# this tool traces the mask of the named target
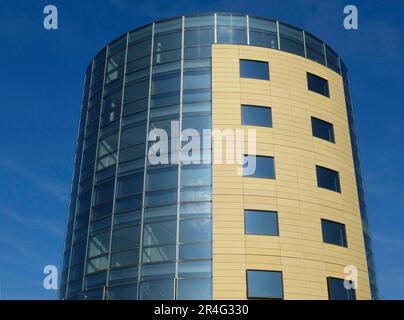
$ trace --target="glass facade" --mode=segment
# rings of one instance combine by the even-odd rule
[[[212,299],[212,185],[210,161],[202,163],[153,164],[146,156],[153,144],[146,139],[150,131],[159,128],[167,130],[167,149],[160,152],[168,157],[178,157],[178,148],[171,148],[174,140],[181,146],[188,142],[189,137],[169,131],[173,121],[178,123],[179,129],[194,129],[201,133],[203,129],[211,129],[212,82],[211,75],[211,45],[215,43],[252,45],[293,53],[320,63],[343,76],[361,212],[364,226],[364,235],[373,295],[377,297],[377,292],[360,167],[354,125],[353,111],[346,68],[336,53],[325,43],[302,30],[278,21],[246,15],[217,13],[184,16],[155,22],[138,28],[115,40],[97,54],[86,70],[78,129],[76,149],[61,270],[60,299]],[[272,126],[271,109],[243,105],[243,124]],[[257,168],[256,176],[275,179],[274,158],[255,156]],[[242,65],[242,74],[258,74],[258,78],[269,80],[269,65],[264,63],[265,69]],[[278,272],[270,277],[264,275],[265,281],[275,281],[274,298],[280,298],[282,274]],[[200,145],[202,152],[210,160],[211,147]],[[265,222],[270,223],[275,234],[274,224],[264,217]],[[254,216],[251,221],[253,226],[258,224]],[[255,295],[267,295],[265,291]]]

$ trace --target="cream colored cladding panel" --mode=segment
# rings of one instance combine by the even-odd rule
[[[226,45],[212,45],[212,88],[213,92],[212,120],[214,129],[241,129],[241,104],[268,106],[272,108],[273,128],[247,127],[257,131],[257,154],[275,157],[276,180],[245,178],[237,174],[238,164],[213,164],[213,298],[218,299],[246,299],[246,269],[278,270],[283,273],[285,299],[328,299],[326,280],[328,276],[344,278],[344,266],[355,265],[359,271],[357,299],[370,299],[370,292],[350,141],[342,78],[331,70],[304,58],[275,50],[248,46]],[[278,212],[280,237],[244,235],[244,209],[269,210]],[[349,248],[344,248],[322,243],[321,218],[345,223]],[[270,68],[270,81],[239,78],[239,59],[268,61]],[[337,193],[317,188],[315,165],[327,167],[339,172],[342,192]],[[332,144],[312,136],[311,116],[333,123],[336,143]],[[330,99],[307,90],[307,71],[329,80]]]

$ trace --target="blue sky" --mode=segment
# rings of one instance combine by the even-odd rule
[[[90,60],[106,43],[132,28],[153,20],[186,13],[208,11],[228,11],[243,12],[281,19],[310,31],[326,41],[341,55],[349,68],[356,114],[369,213],[373,233],[374,247],[381,299],[404,299],[404,169],[404,42],[404,0],[378,1],[270,0],[192,1],[188,0],[156,1],[107,0],[25,1],[2,0],[0,4],[0,65],[4,76],[0,86],[1,108],[0,133],[3,138],[0,148],[0,274],[1,299],[55,299],[56,293],[42,288],[43,266],[50,264],[59,265],[62,247],[83,78],[86,67]],[[55,4],[59,10],[59,31],[46,31],[43,27],[43,7],[48,4]],[[343,28],[343,7],[348,4],[356,4],[359,11],[359,31],[348,31]]]

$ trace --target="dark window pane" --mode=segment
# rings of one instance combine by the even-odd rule
[[[150,25],[143,27],[134,31],[129,34],[129,43],[135,42],[145,38],[148,37],[150,37],[152,32],[152,26]]]
[[[95,190],[94,205],[95,205],[106,202],[113,199],[114,189],[114,182],[113,180],[98,186],[96,186]]]
[[[137,298],[137,284],[133,284],[129,285],[108,287],[108,299],[111,300],[136,300]]]
[[[126,284],[129,282],[134,282],[138,280],[138,267],[136,266],[132,266],[132,267],[116,269],[110,271],[109,279],[109,283],[113,283],[117,284],[119,283]]]
[[[311,118],[312,124],[312,130],[313,136],[335,143],[334,136],[334,132],[333,125],[330,123],[313,117]]]
[[[181,33],[179,32],[174,32],[176,33],[172,33],[159,36],[155,36],[154,43],[154,53],[156,53],[162,51],[170,50],[178,48],[181,46]]]
[[[144,215],[145,219],[150,219],[164,217],[170,217],[168,216],[175,217],[177,214],[177,205],[172,205],[168,206],[165,206],[149,208],[145,208],[144,211]]]
[[[327,62],[327,66],[332,69],[338,73],[340,73],[339,58],[337,54],[329,47],[326,44],[326,52]]]
[[[197,243],[193,244],[180,244],[179,249],[179,259],[181,260],[202,259],[208,259],[212,258],[212,244],[210,243]]]
[[[140,144],[145,144],[146,134],[146,125],[144,124],[145,125],[140,125],[123,130],[121,134],[121,148],[124,148]],[[144,156],[144,152],[143,151],[142,156]]]
[[[255,298],[278,299],[283,299],[283,293],[282,272],[276,271],[267,271],[247,270],[247,282],[248,286],[247,291],[248,291],[247,296],[249,298]]]
[[[204,27],[213,27],[214,23],[214,16],[212,15],[196,15],[194,16],[186,16],[185,19],[185,28]]]
[[[93,274],[95,275],[86,276],[85,281],[85,289],[101,286],[105,285],[106,280],[107,272],[100,272],[102,273]]]
[[[143,280],[148,279],[152,280],[159,279],[163,279],[174,278],[175,272],[175,263],[169,262],[170,263],[149,264],[145,264],[142,266],[141,273],[141,279]]]
[[[182,300],[208,300],[212,299],[212,281],[209,277],[205,279],[178,279],[178,290],[177,299]]]
[[[201,277],[210,277],[212,272],[212,261],[210,260],[203,260],[199,261],[192,261],[180,262],[179,265],[179,277],[186,277],[190,278]]]
[[[219,43],[240,44],[247,44],[247,33],[246,29],[235,29],[227,27],[219,27],[217,31],[217,42]]]
[[[244,172],[244,176],[260,178],[275,179],[274,157],[247,155],[244,158],[244,163],[243,168]]]
[[[332,300],[356,300],[356,294],[354,289],[345,289],[344,284],[344,280],[335,278],[328,277],[327,280],[329,299]]]
[[[302,56],[305,56],[304,47],[304,46],[303,42],[301,42],[295,41],[286,37],[280,37],[280,47],[282,51],[284,51]]]
[[[214,34],[213,29],[207,29],[185,30],[184,41],[184,45],[187,46],[193,46],[208,45],[213,43],[214,38]]]
[[[337,192],[341,192],[340,186],[339,173],[333,170],[325,168],[320,166],[316,166],[317,179],[318,187],[328,189]]]
[[[212,234],[211,219],[194,219],[190,220],[180,220],[180,243],[189,242],[198,242],[211,241]]]
[[[178,172],[178,168],[179,167],[175,166],[168,167],[159,169],[148,169],[147,174],[146,186],[146,190],[149,191],[168,189],[174,188],[177,186]]]
[[[189,72],[189,71],[184,73],[184,90],[195,89],[201,89],[210,88],[211,86],[211,74],[210,70],[206,71],[197,71]]]
[[[139,249],[135,249],[133,250],[129,250],[112,254],[111,257],[111,263],[110,261],[111,268],[119,268],[131,265],[134,265],[138,264],[139,260]]]
[[[100,271],[105,270],[108,268],[108,255],[106,255],[92,259],[87,260],[86,268],[86,272],[87,274],[96,272]]]
[[[168,75],[164,76],[154,77],[152,83],[152,95],[178,91],[180,90],[180,74],[178,73]]]
[[[275,49],[278,49],[278,42],[277,35],[275,34],[256,31],[250,30],[250,44],[254,46],[258,46]]]
[[[327,97],[329,97],[329,90],[328,81],[325,79],[313,74],[307,72],[308,89],[311,91],[318,93]]]
[[[121,212],[129,210],[133,210],[141,208],[142,204],[142,194],[136,194],[138,195],[134,195],[116,200],[116,212]]]
[[[324,46],[322,41],[313,36],[306,32],[305,36],[307,55],[308,58],[325,65],[325,61]]]
[[[154,30],[155,34],[160,33],[167,32],[175,30],[181,29],[182,25],[182,18],[176,18],[172,19],[155,23],[155,28]]]
[[[141,173],[129,176],[126,176],[118,180],[118,195],[121,196],[127,195],[129,194],[138,193],[142,192],[143,188],[143,172],[141,172]]]
[[[211,46],[196,46],[198,47],[185,48],[184,51],[184,59],[196,59],[207,58],[211,57]]]
[[[133,248],[135,248],[139,246],[140,236],[140,227],[141,226],[137,225],[136,226],[132,226],[127,228],[120,229],[113,232],[112,241],[112,251],[118,251]]]
[[[287,37],[296,41],[303,42],[303,34],[302,30],[295,28],[291,26],[280,23],[279,26],[280,37],[281,36],[283,36]]]
[[[140,283],[139,290],[139,300],[173,300],[174,284],[174,280],[160,280],[158,281],[145,281]]]
[[[141,81],[125,87],[124,103],[134,100],[137,100],[143,98],[147,96],[149,91],[149,79],[146,79]]]
[[[217,23],[219,27],[223,27],[221,26],[227,27],[246,28],[246,16],[244,15],[230,14],[218,14],[217,17]]]
[[[242,124],[245,125],[257,126],[272,127],[272,121],[271,108],[267,107],[241,105],[242,111]]]
[[[166,222],[152,223],[144,225],[143,234],[143,246],[154,246],[158,245],[165,244],[175,243],[176,239],[176,221],[168,221]]]
[[[268,62],[250,60],[246,60],[240,59],[240,77],[243,78],[249,78],[265,80],[269,80],[269,67]]]
[[[110,232],[106,232],[106,233],[99,234],[95,236],[89,238],[88,250],[87,257],[91,258],[99,255],[108,253],[109,250]]]
[[[335,222],[323,219],[321,221],[322,228],[323,240],[326,243],[332,244],[344,247],[347,247],[347,242],[345,225],[340,223]]]
[[[143,253],[143,263],[154,263],[168,261],[172,261],[176,259],[176,246],[174,245],[170,245],[168,246],[163,246],[153,247],[143,248],[142,255]]]
[[[145,206],[148,207],[167,205],[172,203],[176,203],[177,201],[177,190],[164,190],[166,191],[162,191],[148,192],[146,193]]]
[[[278,225],[278,216],[277,212],[265,211],[245,210],[245,234],[258,235],[279,236]]]
[[[147,40],[142,41],[128,47],[127,60],[129,61],[133,60],[138,59],[145,56],[150,55],[151,47],[151,39],[147,39]]]
[[[260,18],[250,16],[249,20],[250,28],[251,29],[259,30],[262,31],[272,33],[276,35],[277,31],[277,25],[275,21],[272,21]]]

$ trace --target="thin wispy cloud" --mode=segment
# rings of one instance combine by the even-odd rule
[[[60,219],[55,219],[48,216],[34,215],[22,213],[19,214],[9,209],[2,208],[0,212],[3,217],[9,218],[18,223],[26,227],[46,232],[60,239],[63,239],[64,231],[62,227]]]
[[[67,184],[59,182],[49,178],[48,176],[37,174],[23,166],[18,162],[13,160],[5,159],[7,160],[0,160],[0,172],[4,171],[15,175],[22,180],[29,181],[34,187],[38,188],[59,202],[66,203],[68,198],[69,188]]]

